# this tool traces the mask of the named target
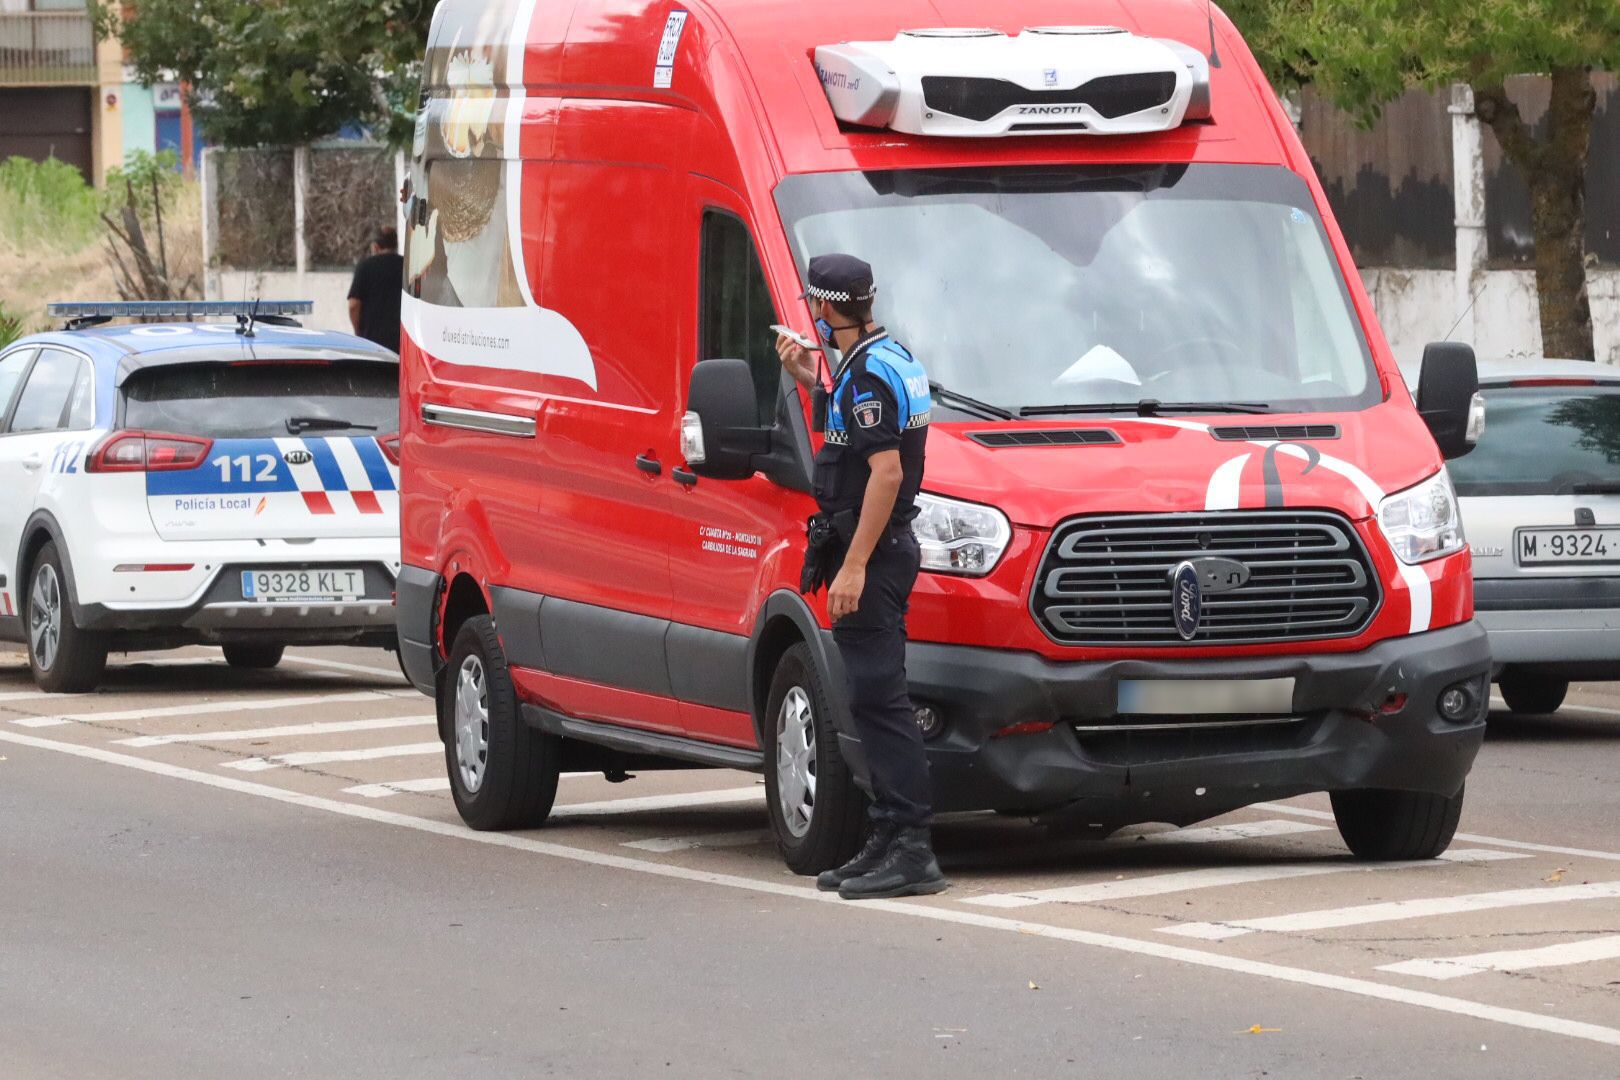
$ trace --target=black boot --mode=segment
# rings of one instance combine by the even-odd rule
[[[901,828],[884,861],[868,874],[846,880],[839,888],[840,897],[847,900],[876,899],[938,894],[948,888],[949,884],[941,871],[931,848],[929,828],[924,827]]]
[[[839,868],[822,872],[817,879],[817,888],[821,891],[837,891],[845,881],[869,873],[882,863],[896,837],[898,829],[892,822],[881,821],[874,824],[862,849],[848,862]]]

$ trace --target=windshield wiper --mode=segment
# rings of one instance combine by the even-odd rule
[[[378,431],[377,425],[358,424],[345,419],[317,417],[291,417],[286,422],[286,428],[290,434],[297,435],[313,430],[332,431],[350,430],[363,431]]]
[[[937,383],[929,383],[932,393],[947,404],[952,405],[964,411],[976,412],[985,418],[1005,420],[1018,419],[1013,413],[1005,409],[953,391]]]
[[[1153,399],[1145,399],[1135,402],[1097,403],[1023,407],[1019,414],[1024,417],[1054,416],[1084,414],[1135,414],[1142,417],[1150,417],[1171,413],[1219,413],[1264,414],[1273,412],[1269,405],[1253,402],[1187,402],[1183,403],[1163,402]]]

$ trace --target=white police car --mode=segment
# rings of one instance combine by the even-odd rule
[[[350,336],[303,329],[288,316],[309,313],[309,303],[54,304],[50,314],[67,319],[65,330],[21,339],[0,354],[0,639],[26,643],[35,680],[47,692],[81,692],[96,688],[110,651],[164,649],[199,643],[220,645],[232,666],[273,668],[291,644],[353,644],[395,648],[393,593],[399,566],[398,359],[391,351]],[[118,317],[181,321],[112,326]]]

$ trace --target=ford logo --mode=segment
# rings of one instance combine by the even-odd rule
[[[306,450],[299,449],[290,451],[284,455],[284,459],[287,464],[291,466],[300,466],[310,464],[313,459],[312,453]]]
[[[1185,641],[1192,641],[1199,630],[1202,615],[1203,591],[1198,568],[1193,561],[1179,563],[1172,573],[1172,597],[1174,622],[1179,636]]]

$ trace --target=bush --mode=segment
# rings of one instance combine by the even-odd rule
[[[39,162],[17,157],[0,162],[0,237],[19,247],[43,246],[62,251],[77,250],[94,241],[100,232],[100,202],[96,193],[75,167],[54,159]]]
[[[24,335],[24,326],[21,318],[10,314],[5,308],[4,304],[0,302],[0,352]]]

